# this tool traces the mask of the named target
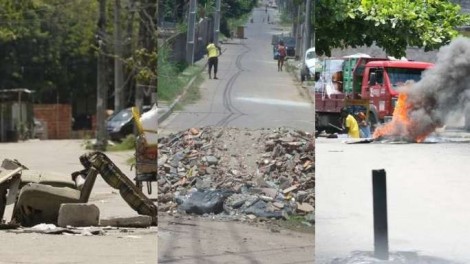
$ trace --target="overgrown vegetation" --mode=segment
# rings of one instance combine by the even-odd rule
[[[158,95],[161,100],[166,101],[170,101],[177,97],[183,90],[184,88],[194,76],[198,75],[201,71],[200,67],[195,65],[187,67],[187,64],[183,62],[177,63],[170,62],[168,59],[168,49],[164,47],[160,48],[159,61],[159,75],[158,84],[159,88]]]

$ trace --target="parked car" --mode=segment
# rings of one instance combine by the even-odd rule
[[[126,108],[110,116],[107,121],[107,130],[110,140],[115,141],[121,141],[121,140],[134,132],[134,122],[132,112],[132,108]],[[143,112],[146,112],[151,109],[151,106],[143,106]]]
[[[301,81],[309,80],[311,77],[315,76],[315,72],[319,72],[321,65],[317,65],[319,64],[319,60],[316,58],[315,53],[315,48],[313,47],[308,49],[305,53],[303,64],[303,66],[300,73],[301,75]]]
[[[283,41],[286,48],[286,55],[289,57],[295,57],[295,51],[296,41],[294,37],[283,36],[282,34],[280,35],[273,35],[272,37],[272,41],[271,43],[273,47],[273,59],[276,60],[278,59],[277,54],[277,47],[280,41]]]

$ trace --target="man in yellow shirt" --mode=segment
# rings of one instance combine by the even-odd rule
[[[341,111],[341,116],[343,119],[343,132],[348,134],[349,137],[354,138],[360,138],[359,128],[358,124],[356,120],[349,112],[345,107]]]
[[[212,67],[214,68],[214,79],[218,79],[217,77],[218,61],[218,57],[221,53],[221,49],[220,47],[215,45],[211,39],[207,47],[206,46],[208,58],[208,67],[209,79],[211,79],[211,75]]]

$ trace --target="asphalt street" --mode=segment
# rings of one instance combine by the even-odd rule
[[[264,128],[289,127],[314,132],[314,109],[309,98],[304,96],[290,74],[286,71],[278,72],[277,63],[274,59],[271,42],[272,34],[282,33],[282,29],[277,25],[268,23],[264,7],[253,10],[253,23],[248,23],[245,28],[245,39],[234,39],[222,44],[223,53],[219,59],[219,67],[218,80],[206,78],[200,88],[202,99],[193,104],[186,105],[182,111],[177,111],[159,125],[159,134],[163,135],[194,127],[214,126],[259,129]],[[185,223],[179,223],[182,219],[159,216],[159,263],[314,263],[314,235],[285,230],[272,232],[269,228],[252,226],[234,222],[201,221],[197,218],[185,219]],[[277,9],[267,9],[271,21],[279,19]]]
[[[50,235],[34,233],[24,233],[20,234],[12,233],[7,230],[0,230],[0,263],[42,263],[46,264],[65,263],[126,263],[154,264],[157,260],[157,227],[149,228],[123,228],[106,231],[105,235],[86,236],[72,235]],[[72,172],[83,169],[78,157],[89,151],[84,148],[85,140],[32,140],[21,142],[0,144],[0,162],[5,158],[16,159],[29,168],[33,170],[63,174],[64,179],[70,180]],[[94,204],[100,209],[100,218],[115,217],[131,217],[139,215],[121,198],[118,190],[112,188],[98,175],[88,202]],[[134,151],[125,151],[121,152],[106,152],[108,156],[116,165],[124,173],[132,180],[135,174],[127,160],[134,155]],[[9,221],[11,217],[12,205],[6,207],[4,218]],[[153,192],[149,197],[156,198],[156,184]]]
[[[186,129],[191,127],[216,126],[259,128],[286,126],[314,132],[314,108],[308,98],[302,95],[300,88],[296,86],[290,74],[285,71],[277,72],[277,62],[273,58],[271,39],[273,34],[278,34],[284,32],[278,25],[262,22],[266,16],[264,8],[258,8],[253,11],[253,23],[248,23],[245,28],[245,39],[234,39],[222,44],[223,53],[219,58],[219,67],[218,80],[208,79],[205,71],[206,79],[200,87],[201,95],[201,100],[193,104],[186,105],[182,111],[177,111],[166,120],[159,124],[159,133],[163,135],[170,132]],[[269,14],[272,22],[278,15],[277,10],[269,9]]]
[[[316,181],[316,263],[330,263],[332,259],[348,257],[355,251],[373,251],[373,236],[372,170],[385,169],[387,175],[389,242],[391,252],[406,251],[416,252],[419,256],[429,256],[461,263],[470,263],[470,230],[468,226],[470,219],[470,194],[468,190],[470,165],[468,158],[470,154],[469,141],[464,139],[465,133],[454,131],[446,134],[454,138],[435,137],[423,144],[398,144],[382,143],[360,144],[346,144],[340,139],[330,139],[320,138],[316,140],[316,154],[317,160]]]

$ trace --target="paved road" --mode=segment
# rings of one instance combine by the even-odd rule
[[[245,29],[246,40],[231,40],[221,48],[225,51],[219,61],[219,80],[205,80],[201,87],[202,98],[199,102],[186,106],[183,111],[177,112],[159,125],[160,135],[193,127],[210,126],[261,128],[284,126],[313,131],[314,125],[314,110],[308,98],[302,95],[289,73],[277,71],[277,64],[272,57],[271,35],[278,32],[274,26],[261,21],[266,14],[264,9],[254,9],[254,24],[249,23]],[[197,219],[187,220],[185,225],[171,225],[172,218],[166,218],[159,216],[159,263],[313,263],[314,239],[313,235],[287,231],[275,233],[264,227],[258,227],[232,222],[221,222],[201,221]],[[269,9],[271,21],[277,16],[277,11]]]
[[[332,258],[349,256],[352,251],[373,251],[372,193],[371,170],[376,169],[385,169],[387,173],[389,216],[390,251],[414,251],[421,255],[426,255],[464,263],[470,263],[470,252],[467,247],[470,243],[470,205],[469,178],[470,165],[468,158],[470,154],[470,143],[464,143],[406,144],[343,144],[340,139],[329,139],[321,138],[316,141],[317,166],[316,177],[316,263],[328,263]],[[452,132],[454,137],[459,132]]]
[[[266,263],[287,264],[310,264],[314,263],[314,241],[311,233],[302,233],[276,229],[275,233],[267,226],[256,226],[235,222],[206,221],[196,217],[186,217],[176,218],[165,216],[159,216],[159,252],[158,263],[199,264],[237,263],[258,264]]]
[[[175,113],[159,125],[159,131],[163,134],[169,131],[177,131],[191,127],[210,126],[208,125],[239,127],[258,128],[286,126],[312,131],[314,127],[314,109],[308,98],[303,96],[288,72],[277,72],[277,63],[273,58],[271,39],[272,34],[280,33],[278,26],[262,23],[262,17],[266,16],[264,8],[254,10],[254,23],[249,23],[245,29],[245,35],[247,39],[234,39],[222,45],[223,54],[219,59],[219,80],[205,80],[201,87],[202,98],[199,102],[186,106],[183,111]],[[278,12],[269,8],[271,21]]]
[[[108,232],[106,236],[77,236],[33,234],[16,234],[3,230],[0,233],[0,263],[42,263],[46,264],[59,263],[127,263],[154,264],[157,260],[157,228],[153,227],[149,229],[136,229],[116,230]],[[87,152],[83,146],[84,141],[78,140],[33,140],[28,142],[8,143],[0,143],[0,163],[4,158],[16,159],[31,169],[63,173],[65,179],[70,179],[70,173],[83,168],[79,161],[79,156]],[[100,210],[100,217],[121,216],[137,216],[136,212],[131,209],[121,197],[118,191],[110,187],[102,178],[98,176],[91,194],[89,202],[97,205]],[[135,171],[130,171],[130,167],[126,161],[133,155],[133,151],[107,153],[110,158],[131,180],[134,176]],[[5,213],[5,219],[10,220],[12,208],[8,206]],[[156,198],[155,193],[149,197]]]

